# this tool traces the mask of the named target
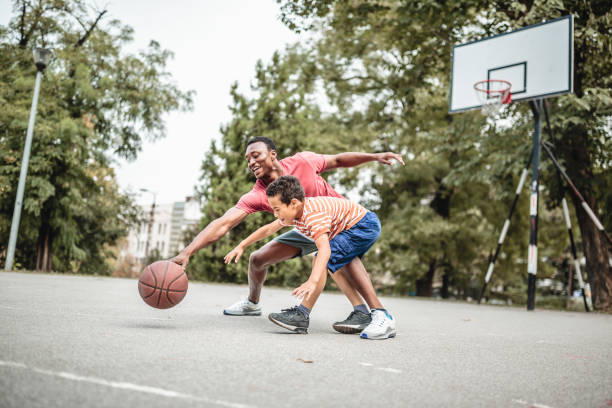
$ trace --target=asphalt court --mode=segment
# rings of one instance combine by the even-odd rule
[[[330,325],[349,314],[350,306],[340,293],[324,292],[312,313],[308,336],[289,333],[268,321],[266,315],[293,304],[289,289],[265,288],[262,295],[264,314],[260,317],[232,317],[222,315],[222,309],[246,294],[247,286],[191,283],[185,300],[173,309],[153,310],[139,298],[136,280],[64,275],[2,272],[0,276],[0,407],[202,407],[297,407],[316,406],[463,407],[604,407],[612,405],[612,316],[602,314],[537,310],[529,313],[523,309],[383,296],[383,303],[397,319],[398,336],[386,341],[370,341],[334,332]]]

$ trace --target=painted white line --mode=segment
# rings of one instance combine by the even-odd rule
[[[254,408],[254,406],[214,399],[196,396],[165,389],[123,382],[107,381],[108,380],[92,377],[87,377],[65,372],[57,372],[33,367],[29,367],[22,363],[16,362],[4,361],[0,360],[0,366],[3,366],[29,370],[40,374],[52,376],[74,381],[80,381],[104,386],[113,388],[133,391],[163,396],[169,398],[176,398],[189,400],[233,408]]]
[[[375,368],[378,370],[387,372],[392,373],[398,374],[402,373],[402,370],[391,368],[382,368],[378,367],[380,368]]]
[[[374,367],[374,364],[365,362],[360,362],[357,364],[367,367],[372,367],[376,369],[377,370],[383,371],[396,374],[402,373],[402,370],[392,368],[384,367]]]
[[[512,402],[523,405],[529,405],[530,407],[531,408],[554,408],[547,405],[536,403],[531,404],[524,400],[520,399],[512,399]]]
[[[126,320],[126,319],[141,320],[171,321],[173,319],[167,318],[145,317],[121,316],[115,316],[107,314],[99,314],[77,313],[71,313],[67,312],[57,313],[31,309],[8,306],[4,305],[0,305],[0,308],[12,310],[17,310],[22,311],[29,312],[33,314],[39,314],[57,316],[78,316],[87,317],[106,318]]]

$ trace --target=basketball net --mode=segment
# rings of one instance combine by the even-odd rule
[[[481,104],[481,114],[488,116],[492,116],[500,112],[504,106],[511,102],[511,82],[504,80],[489,79],[476,82],[474,85],[474,89]]]

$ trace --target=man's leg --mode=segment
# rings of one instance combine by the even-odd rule
[[[262,247],[251,253],[249,260],[248,274],[249,286],[249,300],[254,303],[258,303],[260,298],[261,290],[267,274],[267,270],[268,266],[273,265],[285,260],[293,258],[301,252],[300,248],[295,247],[272,240]]]

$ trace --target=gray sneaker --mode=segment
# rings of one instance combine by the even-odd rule
[[[337,331],[341,333],[348,334],[354,334],[359,333],[368,326],[371,322],[371,315],[364,313],[360,311],[354,310],[349,315],[344,321],[335,322],[332,327]]]
[[[269,320],[278,325],[293,332],[306,334],[309,324],[309,318],[299,311],[298,306],[294,306],[294,307],[286,309],[282,309],[280,313],[272,313],[268,315]]]
[[[257,304],[252,302],[246,297],[223,310],[224,315],[241,316],[261,316],[261,307],[258,302]]]

